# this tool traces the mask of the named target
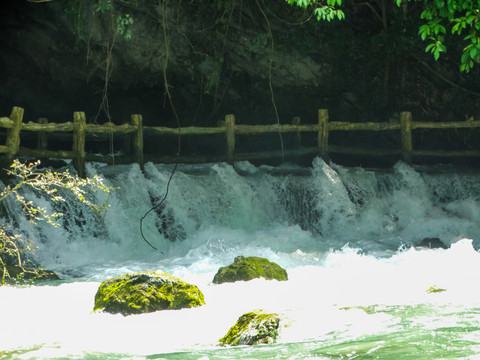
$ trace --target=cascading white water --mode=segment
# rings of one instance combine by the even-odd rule
[[[141,216],[164,197],[172,166],[147,164],[143,175],[135,165],[110,167],[90,166],[89,173],[106,177],[106,183],[115,188],[108,200],[110,206],[103,219],[82,205],[67,201],[60,210],[65,213],[59,230],[43,225],[39,228],[28,226],[25,218],[17,215],[17,219],[30,238],[39,239],[41,262],[51,268],[74,269],[78,266],[134,260],[154,261],[171,256],[185,256],[193,250],[204,251],[206,256],[219,257],[219,264],[229,260],[225,253],[237,247],[263,248],[283,252],[338,249],[347,244],[366,250],[397,250],[401,245],[411,246],[426,237],[438,237],[448,245],[461,237],[472,238],[476,247],[479,240],[476,233],[480,217],[478,206],[480,186],[473,175],[438,172],[431,174],[419,172],[400,162],[389,172],[326,165],[321,159],[315,159],[312,169],[287,168],[275,172],[269,167],[256,168],[247,163],[238,164],[239,172],[227,164],[202,165],[181,167],[174,175],[166,201],[156,211],[152,211],[143,222],[143,231],[147,239],[166,254],[154,251],[142,239],[139,229]],[[286,239],[269,235],[273,230],[284,234],[292,231],[292,238]],[[98,193],[98,200],[101,204],[106,199]]]
[[[107,199],[110,206],[103,218],[71,200],[58,209],[65,213],[60,228],[30,225],[15,203],[6,203],[8,216],[24,234],[37,242],[39,261],[47,268],[58,272],[65,280],[56,286],[0,287],[0,319],[8,324],[9,333],[0,335],[0,358],[146,358],[210,359],[239,358],[338,358],[369,354],[385,359],[409,358],[409,351],[429,351],[425,358],[458,358],[453,355],[443,356],[442,346],[453,341],[470,346],[461,353],[463,358],[475,354],[480,342],[480,319],[475,309],[480,306],[480,285],[476,279],[480,266],[480,256],[475,249],[480,245],[480,174],[443,167],[415,169],[401,162],[388,170],[372,170],[339,166],[315,159],[311,169],[288,165],[279,168],[255,167],[248,163],[199,165],[179,166],[173,177],[165,203],[144,219],[143,231],[148,240],[162,251],[153,250],[140,236],[140,218],[164,197],[172,166],[147,164],[143,174],[137,165],[120,166],[88,165],[88,176],[97,174],[105,178],[105,184],[116,188]],[[198,285],[205,294],[207,305],[197,309],[170,311],[127,317],[92,312],[93,296],[101,280],[127,272],[153,269],[166,271]],[[218,348],[218,341],[241,314],[256,308],[286,313],[292,324],[284,331],[279,345],[241,351]],[[265,257],[288,269],[289,282],[259,280],[214,286],[211,281],[218,267],[228,264],[238,255]],[[441,239],[450,249],[419,250],[412,247],[426,237]],[[432,331],[445,338],[438,343],[430,337]],[[432,286],[448,290],[440,293],[426,292]],[[105,201],[103,194],[94,194],[99,204]],[[393,348],[401,342],[402,354]],[[45,207],[53,206],[41,199]]]

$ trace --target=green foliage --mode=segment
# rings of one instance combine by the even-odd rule
[[[132,31],[130,27],[133,23],[133,17],[129,14],[125,14],[116,16],[116,30],[117,34],[122,35],[125,40],[130,40],[132,37]],[[98,4],[95,9],[96,12],[101,14],[110,13],[115,14],[115,8],[113,0],[98,0]]]
[[[305,9],[310,6],[314,7],[314,13],[319,21],[321,20],[329,22],[336,18],[339,20],[343,20],[346,17],[343,11],[337,8],[342,5],[342,0],[328,0],[324,1],[312,0],[285,0],[291,5],[296,5]]]
[[[473,68],[474,64],[480,62],[480,3],[476,0],[426,0],[424,9],[421,14],[421,18],[426,22],[419,27],[419,34],[423,41],[428,40],[429,44],[426,47],[425,51],[433,54],[435,60],[438,60],[441,52],[446,52],[445,37],[447,33],[458,36],[463,36],[463,40],[466,44],[462,51],[460,71],[468,72]],[[398,6],[402,4],[402,0],[396,0]]]
[[[441,54],[447,51],[446,43],[449,38],[447,35],[459,36],[464,43],[460,64],[460,70],[468,72],[473,68],[475,64],[480,63],[480,2],[477,0],[423,0],[424,7],[419,19],[425,22],[419,27],[418,34],[422,40],[428,41],[425,51],[432,54],[436,61],[439,59]],[[313,7],[317,20],[325,20],[330,21],[337,17],[340,21],[345,18],[344,14],[339,8],[342,4],[342,0],[285,0],[291,5],[296,5],[303,8]],[[412,2],[419,2],[416,0],[395,0],[397,7],[404,7],[405,1]]]
[[[122,18],[122,16],[118,16],[116,20],[117,26],[117,32],[118,34],[123,36],[125,40],[129,40],[132,36],[132,32],[129,26],[133,24],[133,19],[129,14],[125,14]]]
[[[84,0],[68,0],[65,4],[64,12],[69,15],[74,26],[74,32],[80,39],[85,33],[89,33],[88,29],[85,29],[86,24],[89,17],[103,15],[110,15],[108,21],[112,21],[112,28],[114,28],[117,34],[121,35],[126,40],[130,40],[132,37],[132,31],[131,26],[134,22],[132,15],[127,13],[123,14],[116,10],[115,4],[120,2],[117,0],[97,0],[93,7],[94,11],[87,11],[88,3],[84,5]],[[129,2],[121,1],[125,3]]]
[[[24,255],[25,252],[32,252],[33,248],[31,244],[23,245],[20,249],[19,245],[21,241],[21,236],[17,234],[8,234],[4,226],[0,226],[0,275],[1,273],[0,285],[2,285],[8,280],[11,282],[15,282],[20,279],[21,275],[10,274],[8,265],[14,264],[20,268],[24,268],[24,266],[28,266],[28,261]]]
[[[24,211],[28,214],[31,222],[35,224],[38,220],[43,220],[54,226],[59,226],[56,222],[62,215],[61,213],[48,213],[46,209],[37,207],[31,201],[27,201],[19,192],[20,188],[27,186],[49,196],[52,202],[65,201],[63,197],[58,194],[58,189],[62,188],[74,194],[78,200],[91,208],[98,213],[102,213],[106,209],[107,205],[99,206],[89,201],[85,196],[87,191],[101,191],[108,193],[111,189],[104,185],[101,178],[95,176],[91,179],[83,179],[66,171],[58,173],[49,171],[41,172],[37,169],[39,162],[25,164],[15,159],[7,173],[16,177],[20,180],[16,185],[7,185],[0,194],[0,201],[2,201],[11,195],[15,197],[15,200],[21,203]]]
[[[83,179],[66,171],[62,172],[38,171],[39,162],[24,164],[15,159],[6,174],[16,177],[18,181],[14,184],[7,185],[0,193],[0,202],[12,196],[17,202],[19,202],[33,224],[37,224],[38,221],[45,221],[55,227],[59,227],[57,220],[64,214],[56,212],[50,214],[46,208],[37,207],[32,201],[27,201],[20,192],[21,188],[28,187],[46,195],[53,202],[66,201],[57,191],[63,189],[73,194],[79,202],[85,204],[98,213],[103,214],[107,207],[107,200],[101,207],[93,203],[86,196],[87,192],[101,191],[107,194],[111,189],[103,184],[103,180],[97,176],[89,179]],[[35,265],[28,260],[34,250],[32,244],[22,240],[20,235],[11,233],[4,227],[0,227],[0,286],[6,282],[19,281],[27,269],[30,274],[41,276],[41,272],[35,269]]]
[[[97,12],[102,13],[102,14],[113,10],[114,8],[114,4],[113,6],[112,0],[98,0],[98,4],[95,10]]]

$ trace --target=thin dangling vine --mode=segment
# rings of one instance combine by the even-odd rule
[[[277,123],[280,129],[280,120],[275,100],[275,95],[273,90],[272,79],[272,70],[274,51],[274,41],[272,32],[270,22],[259,2],[259,0],[255,0],[259,9],[266,21],[271,41],[271,52],[269,62],[268,72],[268,76],[269,88],[271,96],[271,100],[275,115]],[[284,146],[283,137],[280,130],[278,132],[282,154],[282,162],[285,163]]]
[[[170,175],[167,183],[165,193],[163,197],[159,203],[151,207],[141,218],[139,224],[140,228],[140,232],[143,239],[150,247],[161,252],[162,255],[164,252],[158,248],[153,245],[145,236],[143,232],[143,221],[149,213],[155,210],[162,205],[167,198],[171,181],[178,166],[181,148],[181,130],[179,117],[173,102],[169,88],[169,85],[167,75],[167,69],[169,58],[169,46],[167,30],[166,24],[167,20],[167,10],[166,5],[168,0],[164,0],[162,3],[163,8],[162,9],[162,24],[165,48],[165,61],[163,69],[163,77],[166,97],[167,97],[176,121],[178,130],[178,142],[176,162]]]

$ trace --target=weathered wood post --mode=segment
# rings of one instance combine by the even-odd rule
[[[41,150],[45,150],[48,149],[48,141],[47,132],[43,131],[39,131],[37,137],[37,149]],[[44,125],[48,124],[48,119],[46,118],[39,118],[38,121],[38,123]]]
[[[138,114],[131,114],[131,124],[137,128],[137,131],[133,133],[132,137],[132,141],[133,153],[136,161],[139,165],[142,172],[144,169],[143,138],[143,124],[142,126],[143,119],[142,115]]]
[[[7,130],[6,146],[8,147],[8,153],[9,161],[13,160],[13,159],[19,150],[20,144],[20,132],[23,125],[23,121],[24,109],[19,107],[13,107],[12,112],[9,118],[13,121],[12,127]]]
[[[411,112],[403,111],[405,112],[401,112],[400,119],[401,129],[402,151],[403,159],[407,164],[411,164],[412,160],[412,153],[413,149],[412,142],[412,117]]]
[[[293,146],[295,148],[300,148],[301,146],[301,133],[298,131],[294,133]],[[301,118],[299,117],[293,117],[292,121],[292,125],[299,126],[301,123]]]
[[[235,118],[233,114],[228,114],[225,118],[226,135],[227,149],[226,151],[227,155],[227,161],[229,164],[233,164],[234,151],[235,147]]]
[[[326,161],[328,157],[328,134],[329,136],[328,125],[329,115],[327,109],[318,109],[318,123],[319,127],[318,136],[318,145],[319,155]]]
[[[73,137],[73,148],[74,158],[73,160],[74,166],[77,171],[79,177],[85,178],[86,174],[85,167],[85,138],[86,118],[84,112],[74,112],[74,117],[73,126],[74,130]]]

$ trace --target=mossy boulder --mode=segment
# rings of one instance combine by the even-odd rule
[[[234,259],[234,263],[225,267],[220,268],[214,277],[213,283],[218,284],[227,282],[246,281],[261,277],[270,280],[275,280],[284,281],[288,280],[288,276],[286,270],[281,267],[277,264],[270,261],[264,258],[258,257],[247,257],[239,256]]]
[[[275,343],[279,335],[279,331],[282,318],[279,314],[273,313],[265,313],[260,310],[249,312],[240,316],[235,325],[230,328],[228,332],[223,338],[219,339],[220,344],[225,345],[237,346],[238,345],[249,345],[268,344]]]
[[[167,273],[159,271],[151,271],[147,272],[142,272],[130,273],[109,279],[103,282],[100,286],[95,296],[95,300],[94,311],[102,310],[109,313],[119,313],[123,315],[146,313],[162,310],[188,308],[200,306],[205,304],[203,293],[195,286]]]

